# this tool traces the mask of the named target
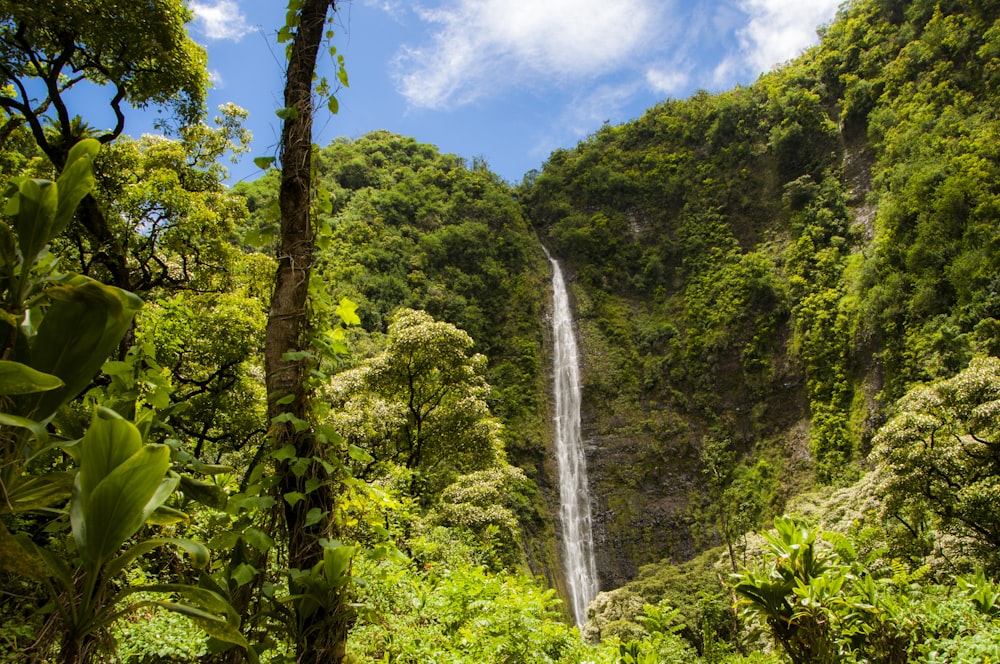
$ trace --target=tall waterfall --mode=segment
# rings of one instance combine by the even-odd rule
[[[599,591],[593,547],[590,500],[584,449],[580,433],[580,405],[581,397],[577,348],[573,328],[573,320],[566,287],[558,262],[546,252],[552,267],[552,280],[554,296],[553,319],[554,359],[553,366],[556,409],[556,452],[559,478],[563,556],[563,564],[574,616],[579,627],[587,621],[587,606]]]

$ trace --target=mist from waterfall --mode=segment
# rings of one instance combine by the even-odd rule
[[[553,305],[552,327],[554,348],[553,357],[554,391],[556,407],[556,452],[559,480],[563,565],[572,608],[577,625],[582,628],[587,619],[587,607],[599,590],[593,546],[590,499],[584,448],[580,433],[580,410],[581,394],[578,355],[568,294],[559,264],[545,251],[552,267]]]

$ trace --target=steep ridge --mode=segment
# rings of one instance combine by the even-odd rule
[[[1000,33],[995,2],[909,3],[889,0],[852,2],[826,31],[821,45],[746,88],[664,102],[629,124],[603,127],[573,150],[558,150],[518,191],[531,222],[571,275],[584,365],[584,431],[596,509],[594,527],[602,588],[616,587],[633,577],[644,562],[687,560],[708,546],[731,543],[781,510],[787,498],[807,486],[849,483],[863,469],[874,431],[886,419],[888,406],[915,382],[950,376],[976,355],[1000,350],[998,218],[997,92]]]

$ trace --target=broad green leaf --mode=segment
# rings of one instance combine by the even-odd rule
[[[276,160],[276,158],[272,156],[266,157],[255,157],[252,162],[259,168],[263,170],[267,170],[273,166]]]
[[[180,479],[180,490],[184,493],[186,497],[193,499],[202,504],[218,509],[224,509],[228,498],[226,491],[214,483],[199,480],[183,475]]]
[[[296,456],[296,450],[294,445],[290,443],[272,453],[273,459],[280,461],[292,458]]]
[[[266,533],[254,527],[244,529],[243,536],[249,544],[259,551],[264,552],[268,550],[274,546],[274,540]]]
[[[165,505],[159,505],[147,518],[146,523],[159,526],[172,525],[178,523],[191,521],[189,515],[182,511]]]
[[[37,370],[57,376],[65,382],[64,387],[16,400],[20,414],[44,420],[51,416],[59,407],[73,398],[86,388],[119,343],[143,302],[135,295],[81,276],[68,285],[48,290],[52,302],[40,324],[32,344],[30,359],[23,361]]]
[[[25,512],[49,507],[63,501],[71,495],[74,477],[73,473],[67,472],[52,472],[39,475],[25,475],[6,480],[4,485],[5,495],[5,500],[0,503],[0,512],[9,510],[14,513]]]
[[[239,533],[231,531],[227,531],[216,535],[209,540],[208,545],[210,549],[220,551],[227,551],[238,545],[239,537]]]
[[[0,425],[29,429],[40,446],[47,445],[48,439],[48,433],[44,425],[29,418],[4,413],[0,413]]]
[[[294,507],[294,505],[305,498],[305,494],[296,491],[294,492],[289,492],[284,494],[284,499],[289,505]]]
[[[324,511],[317,507],[314,507],[309,510],[306,516],[305,525],[307,527],[312,526],[318,523],[323,519]]]
[[[335,541],[324,545],[323,558],[323,568],[327,583],[337,587],[346,584],[348,580],[347,575],[351,562],[356,551],[356,547],[341,544]]]
[[[332,200],[329,191],[325,188],[321,187],[317,189],[316,200],[316,207],[319,212],[326,214],[331,214],[333,210]]]
[[[134,371],[134,367],[131,363],[123,361],[112,360],[104,363],[101,368],[101,371],[109,376],[126,376],[131,375]]]
[[[361,463],[371,463],[374,459],[370,453],[358,446],[353,444],[349,444],[348,449],[348,453],[351,458]]]
[[[139,431],[134,424],[109,409],[96,408],[90,424],[78,448],[79,476],[78,481],[83,498],[87,500],[98,484],[114,470],[139,451],[143,447]]]
[[[338,80],[343,87],[349,87],[349,80],[347,71],[345,67],[345,60],[343,55],[337,55],[338,63],[337,74]]]
[[[64,382],[56,376],[39,371],[22,363],[8,360],[0,360],[0,395],[25,394],[56,389],[63,386]]]
[[[356,312],[358,305],[345,297],[341,299],[336,308],[334,313],[347,325],[360,325],[361,321]]]
[[[276,239],[277,235],[277,226],[270,224],[266,226],[248,231],[244,236],[243,241],[248,245],[257,248],[265,247]]]
[[[77,541],[84,559],[99,565],[117,551],[120,546],[140,528],[154,509],[165,500],[177,485],[176,478],[163,479],[169,469],[170,457],[169,448],[164,445],[148,444],[117,467],[95,486],[88,499],[75,501],[81,504],[84,529],[84,536]]]
[[[289,120],[294,120],[298,118],[298,111],[293,107],[285,107],[278,109],[274,112],[280,119],[288,121]]]
[[[21,181],[17,197],[17,212],[13,217],[13,225],[18,237],[18,243],[24,263],[24,270],[30,269],[40,252],[49,242],[58,204],[57,186],[53,182],[42,180],[26,179]]]
[[[25,176],[14,176],[9,179],[6,187],[3,193],[3,197],[6,201],[3,210],[3,214],[9,217],[14,217],[18,214],[20,207],[20,197],[17,195],[21,185],[25,180],[30,179]]]
[[[93,161],[100,148],[100,143],[94,139],[85,139],[73,145],[67,159],[66,166],[58,179],[58,206],[51,232],[50,239],[63,231],[72,219],[73,214],[80,202],[94,188]]]
[[[258,573],[258,570],[251,565],[244,563],[240,563],[233,571],[231,575],[234,580],[236,581],[238,586],[245,585],[253,580]]]
[[[337,115],[339,111],[339,103],[338,99],[334,95],[329,95],[327,103],[327,107],[331,114]]]
[[[106,578],[113,578],[122,572],[132,562],[146,553],[163,546],[172,546],[188,554],[194,566],[200,568],[204,568],[210,560],[210,552],[204,544],[189,539],[164,537],[145,539],[136,543],[123,553],[109,562],[104,571]]]

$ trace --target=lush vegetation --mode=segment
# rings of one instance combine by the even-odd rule
[[[1000,456],[1000,303],[998,289],[1000,13],[986,0],[858,0],[845,6],[819,46],[747,87],[664,102],[625,126],[605,126],[512,188],[482,166],[386,131],[321,147],[310,145],[313,94],[336,106],[329,83],[313,76],[331,2],[294,0],[278,39],[289,47],[281,161],[261,157],[262,177],[228,189],[223,159],[246,150],[245,111],[228,104],[207,122],[204,53],[186,36],[184,3],[38,3],[0,0],[0,349],[0,661],[81,662],[113,661],[598,662],[979,662],[1000,660]],[[585,412],[602,585],[581,635],[570,621],[560,595],[545,357],[546,265],[541,243],[563,260],[570,275],[583,358]],[[98,133],[73,113],[69,88],[88,79],[106,84],[118,126]],[[127,138],[122,101],[170,110],[164,137]],[[349,84],[344,63],[327,41],[341,89]]]

